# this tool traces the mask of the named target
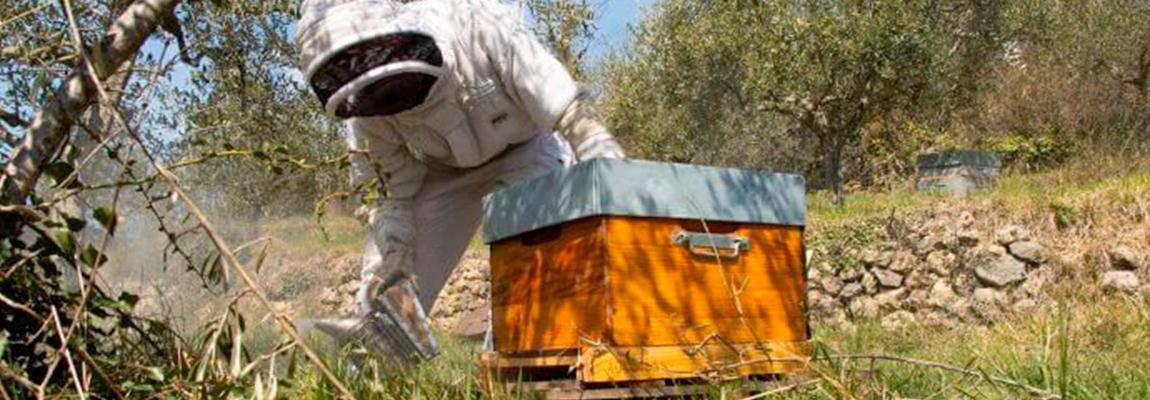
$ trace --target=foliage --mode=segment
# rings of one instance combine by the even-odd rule
[[[656,3],[635,30],[632,46],[607,61],[600,71],[604,111],[630,151],[643,158],[807,173],[815,189],[893,187],[914,171],[912,161],[919,152],[960,148],[992,148],[1018,132],[1044,132],[1059,148],[1048,151],[1055,158],[1082,156],[1084,152],[1144,152],[1148,125],[1144,72],[1150,65],[1150,9],[1145,2],[1008,2],[1000,1],[884,2],[714,2],[670,0]],[[1041,169],[1052,164],[1042,160],[1033,166]]]
[[[163,118],[165,125],[182,129],[183,134],[167,145],[171,153],[181,158],[199,157],[224,148],[254,150],[253,157],[230,157],[190,170],[186,178],[200,193],[204,204],[222,214],[252,218],[273,215],[281,216],[311,212],[315,202],[325,195],[341,188],[346,175],[341,168],[300,169],[258,158],[261,154],[278,155],[315,163],[340,157],[347,151],[336,124],[324,116],[296,69],[296,56],[287,27],[295,20],[293,7],[287,2],[239,2],[220,7],[191,8],[184,30],[189,44],[185,51],[194,57],[186,85],[176,85],[168,94],[173,107],[183,112]]]
[[[523,2],[534,17],[535,32],[540,39],[551,47],[555,55],[568,69],[577,80],[583,80],[585,76],[583,61],[595,31],[593,23],[595,19],[595,12],[587,0],[525,0]]]
[[[1004,163],[1008,166],[1032,170],[1065,162],[1077,151],[1075,143],[1058,142],[1049,136],[1043,136],[1031,137],[1017,134],[994,140],[988,147],[1001,155]]]
[[[820,184],[841,193],[841,167],[848,148],[858,144],[865,126],[896,111],[944,97],[950,66],[944,54],[949,45],[944,36],[951,24],[939,2],[820,2],[714,3],[683,0],[663,2],[637,30],[632,53],[609,64],[606,70],[607,110],[622,136],[645,157],[807,171],[815,161],[823,172]],[[714,153],[735,155],[727,159],[714,159]],[[741,152],[753,152],[757,157],[741,157]]]
[[[140,297],[108,284],[109,272],[124,267],[110,262],[113,242],[154,243],[148,238],[158,234],[164,258],[147,267],[160,272],[181,264],[207,287],[228,292],[229,269],[259,268],[264,258],[247,254],[248,244],[232,249],[216,232],[174,174],[225,156],[244,156],[269,169],[317,170],[304,155],[277,148],[238,149],[224,143],[191,159],[172,144],[172,133],[162,131],[166,121],[177,131],[190,125],[180,109],[155,93],[165,77],[180,63],[227,69],[228,49],[211,54],[211,42],[182,28],[204,26],[179,21],[204,13],[235,16],[235,26],[255,26],[256,16],[275,11],[275,5],[196,2],[178,9],[174,1],[75,3],[68,0],[57,3],[20,2],[0,4],[0,22],[17,28],[3,38],[5,56],[2,104],[5,139],[0,158],[6,165],[0,188],[0,308],[4,309],[0,335],[0,393],[5,397],[56,397],[73,388],[80,397],[117,398],[188,393],[188,387],[205,397],[244,392],[265,390],[259,379],[275,379],[275,356],[294,360],[298,350],[317,361],[291,330],[284,330],[288,338],[265,355],[254,356],[243,349],[244,322],[232,307],[205,329],[206,337],[176,331],[170,321],[146,318],[133,312]],[[60,143],[28,164],[12,164],[38,143]],[[247,280],[248,290],[231,292],[233,303],[250,296],[268,304],[260,289]],[[9,177],[21,170],[32,170],[29,192]],[[62,140],[47,137],[58,131],[35,128],[46,124],[58,126]],[[135,228],[144,220],[158,232],[147,233]],[[74,80],[85,87],[55,87]],[[247,39],[268,44],[258,33]],[[157,26],[169,34],[151,36]],[[223,102],[233,97],[221,96],[211,100]],[[217,87],[205,80],[200,88]],[[140,40],[112,40],[135,36]],[[280,100],[300,97],[291,93]],[[127,61],[112,57],[122,53]]]

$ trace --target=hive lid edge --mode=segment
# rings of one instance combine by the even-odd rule
[[[549,173],[541,177],[514,185],[484,197],[485,221],[483,230],[485,243],[491,243],[513,236],[577,219],[598,215],[606,215],[705,220],[801,226],[805,226],[805,179],[795,174],[635,160],[593,160]]]

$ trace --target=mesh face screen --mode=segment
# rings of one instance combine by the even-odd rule
[[[419,73],[404,73],[382,79],[361,90],[355,94],[337,108],[336,117],[343,118],[393,115],[416,107],[423,103],[426,99],[437,78],[433,76]]]
[[[310,82],[313,91],[323,105],[341,88],[363,74],[377,67],[397,62],[417,60],[440,68],[443,64],[442,54],[430,36],[413,33],[399,33],[384,36],[358,43],[338,53],[322,65],[313,75]],[[423,92],[416,105],[421,104],[431,86],[426,84],[428,77],[433,85],[435,77],[419,74],[401,74],[396,77],[408,75],[419,76],[424,78],[386,79],[367,88],[380,94],[409,103],[416,100],[402,98],[404,93],[386,91],[387,88],[411,90],[423,85],[428,86],[424,91],[416,90],[408,96],[415,96]],[[353,112],[351,116],[367,116],[357,115],[360,107],[346,104],[340,107],[341,111]],[[371,100],[356,93],[357,103],[379,105],[379,101]]]

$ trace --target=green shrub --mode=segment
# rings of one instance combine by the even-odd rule
[[[1019,168],[1027,170],[1035,170],[1064,163],[1080,151],[1080,146],[1075,142],[1055,139],[1048,135],[1036,136],[1015,133],[1003,138],[990,140],[989,148],[1001,155],[1005,166],[1011,168]]]

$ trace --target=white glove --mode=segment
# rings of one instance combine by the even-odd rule
[[[577,159],[580,162],[596,158],[627,159],[625,152],[608,129],[600,120],[592,106],[577,98],[567,108],[558,122],[557,129],[567,140],[573,148]]]
[[[378,253],[374,254],[369,250],[366,254],[361,286],[356,299],[359,314],[363,316],[372,311],[367,300],[368,292],[367,288],[373,279],[385,279],[395,273],[412,274],[414,265],[414,251],[415,231],[411,200],[386,199],[380,202],[378,206],[364,212],[369,232],[369,239],[373,242]]]
[[[353,215],[361,224],[365,226],[369,225],[374,215],[377,207],[372,206],[362,205],[354,211]]]

